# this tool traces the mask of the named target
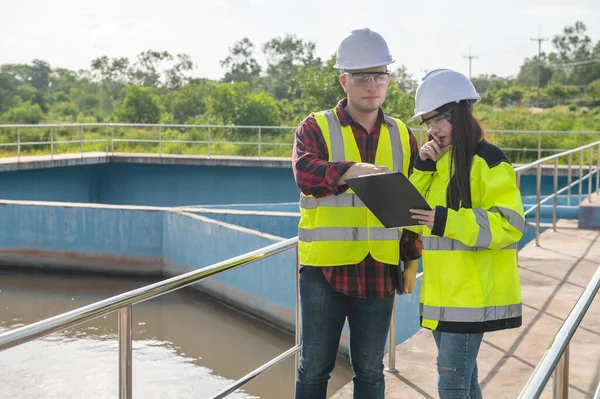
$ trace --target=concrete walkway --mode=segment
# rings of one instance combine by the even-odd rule
[[[545,231],[540,238],[540,247],[536,247],[533,241],[520,251],[519,260],[524,310],[523,326],[517,329],[486,334],[478,357],[479,377],[485,398],[516,398],[527,381],[556,332],[600,264],[600,231],[577,230],[577,220],[559,221],[557,232]],[[413,337],[396,348],[396,373],[386,373],[386,398],[437,398],[436,348],[430,331],[422,329]],[[571,345],[569,398],[591,398],[600,379],[600,298],[597,297],[573,338]],[[331,397],[337,399],[352,398],[352,384],[351,382]],[[553,382],[551,378],[542,397],[551,398]]]

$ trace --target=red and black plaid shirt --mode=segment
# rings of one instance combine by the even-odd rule
[[[338,179],[355,163],[350,161],[328,162],[328,148],[316,120],[311,114],[297,128],[292,161],[295,178],[298,186],[304,194],[319,197],[343,193],[348,189],[347,185],[337,186]],[[346,295],[361,298],[382,298],[391,294],[398,288],[398,265],[385,264],[374,260],[369,253],[366,258],[357,265],[322,267],[324,275],[334,289]],[[374,163],[380,132],[381,123],[385,123],[383,112],[380,108],[376,123],[370,133],[365,128],[353,120],[345,110],[347,99],[342,99],[335,108],[342,127],[351,125],[361,156],[362,162]],[[405,261],[421,258],[421,241],[417,234],[404,229],[399,247],[401,259]],[[411,175],[414,161],[418,153],[418,143],[409,129],[411,154],[409,171]]]

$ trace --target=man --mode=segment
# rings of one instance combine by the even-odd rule
[[[326,399],[328,379],[334,367],[342,329],[347,317],[350,328],[350,354],[354,375],[354,398],[384,399],[383,356],[396,289],[400,290],[399,281],[400,253],[405,266],[403,274],[404,288],[400,293],[411,293],[414,286],[421,249],[418,236],[411,232],[385,228],[344,183],[346,179],[368,174],[396,171],[409,175],[419,147],[414,137],[401,121],[383,114],[381,107],[386,97],[390,78],[386,66],[394,62],[385,41],[379,34],[368,29],[354,30],[338,47],[336,68],[342,70],[339,80],[347,95],[334,109],[313,113],[302,122],[297,129],[293,155],[294,176],[301,191],[299,237],[301,322],[302,326],[302,351],[296,386],[296,399]]]

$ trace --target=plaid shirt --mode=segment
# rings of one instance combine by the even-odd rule
[[[319,197],[343,193],[348,189],[347,185],[338,186],[337,182],[354,162],[346,161],[328,162],[328,148],[316,120],[311,114],[297,128],[292,161],[294,175],[298,186],[304,194]],[[374,260],[370,254],[358,264],[342,266],[322,267],[324,276],[334,289],[348,296],[363,298],[383,298],[391,294],[399,287],[398,274],[398,265],[385,264]],[[336,108],[336,112],[342,126],[351,126],[361,155],[362,162],[374,163],[382,123],[385,123],[383,110],[380,108],[376,124],[370,132],[353,120],[345,110],[347,99],[341,99]],[[419,235],[404,229],[399,247],[402,261],[414,260],[421,257],[421,243]],[[418,143],[409,129],[411,154],[409,171],[411,175],[415,158],[418,156]]]

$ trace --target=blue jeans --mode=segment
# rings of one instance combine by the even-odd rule
[[[298,371],[295,394],[295,399],[325,399],[330,372],[334,369],[341,333],[347,317],[350,329],[350,354],[353,371],[354,399],[383,399],[385,395],[385,385],[383,373],[383,358],[393,305],[394,295],[384,299],[362,299],[350,297],[336,291],[326,280],[321,269],[312,267],[303,267],[300,277],[300,290],[302,341],[301,359]]]
[[[483,337],[483,333],[453,333],[433,331],[433,335],[438,349],[438,356],[437,360],[438,372],[438,392],[441,399],[481,399],[482,395],[478,380],[477,358],[481,342]]]

